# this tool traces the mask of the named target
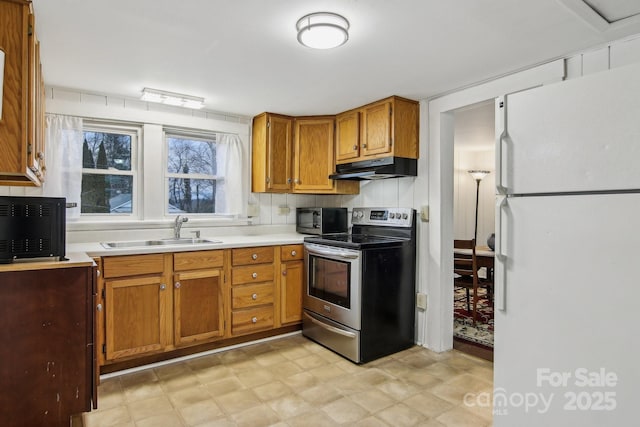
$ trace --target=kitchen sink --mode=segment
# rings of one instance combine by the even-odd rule
[[[125,248],[144,247],[162,246],[175,245],[200,245],[222,243],[221,241],[201,238],[182,238],[178,239],[172,238],[166,239],[145,240],[133,241],[109,242],[102,242],[101,245],[107,249]]]

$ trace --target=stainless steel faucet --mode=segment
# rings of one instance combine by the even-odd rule
[[[183,223],[188,222],[188,218],[187,217],[183,217],[181,218],[179,214],[175,219],[174,226],[174,238],[176,239],[180,239],[181,228]]]

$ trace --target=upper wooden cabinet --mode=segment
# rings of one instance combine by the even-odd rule
[[[294,120],[294,170],[293,193],[333,194],[357,194],[359,190],[359,183],[351,181],[338,181],[329,179],[329,175],[335,172],[334,135],[335,120],[333,116],[299,117]]]
[[[340,164],[391,156],[417,159],[419,156],[418,125],[419,106],[418,102],[394,96],[338,115],[337,119],[337,129],[336,148],[337,154],[336,163]]]
[[[252,192],[259,192],[285,193],[291,191],[292,177],[292,139],[293,135],[292,130],[293,118],[269,113],[264,113],[253,118],[252,143]]]
[[[36,37],[34,17],[30,1],[14,0],[0,0],[0,49],[5,53],[2,115],[0,122],[0,185],[39,186],[44,180],[44,87],[40,62],[39,44]]]

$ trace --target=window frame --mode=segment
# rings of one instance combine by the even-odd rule
[[[164,197],[163,214],[165,218],[174,218],[177,214],[169,212],[169,178],[176,178],[203,179],[224,183],[227,178],[223,175],[213,175],[197,173],[177,173],[168,171],[169,155],[169,138],[183,139],[193,141],[200,141],[211,142],[218,147],[218,136],[219,132],[198,130],[185,128],[180,128],[163,126],[163,191]],[[234,216],[226,213],[204,212],[185,212],[179,214],[193,216],[201,219],[210,218],[226,218]],[[214,198],[216,197],[214,192]]]
[[[82,168],[82,174],[132,176],[132,213],[81,213],[77,221],[84,222],[91,222],[128,221],[141,219],[141,215],[142,193],[141,188],[143,180],[141,176],[142,170],[140,162],[142,158],[142,126],[125,122],[90,119],[83,119],[83,137],[85,132],[117,133],[130,136],[131,140],[131,170],[105,169],[94,169]]]

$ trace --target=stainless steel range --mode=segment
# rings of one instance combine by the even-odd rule
[[[415,265],[416,239],[415,210],[408,208],[354,208],[352,214],[352,234],[339,234],[323,235],[305,238],[305,266],[307,278],[307,285],[303,300],[303,334],[313,340],[357,363],[363,363],[408,348],[414,344],[415,311]]]

